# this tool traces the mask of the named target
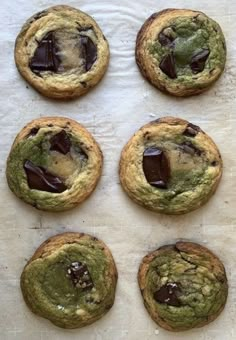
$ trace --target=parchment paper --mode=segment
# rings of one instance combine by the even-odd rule
[[[235,155],[236,143],[236,100],[235,96],[236,74],[236,45],[235,41],[236,23],[236,2],[229,0],[218,1],[212,0],[158,0],[135,0],[91,0],[65,1],[66,4],[79,8],[93,16],[101,26],[110,43],[111,53],[110,67],[104,79],[92,92],[80,99],[66,103],[46,99],[37,93],[19,76],[14,63],[13,53],[15,38],[26,19],[36,12],[62,2],[50,0],[1,0],[0,7],[1,26],[0,33],[0,239],[0,340],[60,340],[64,339],[99,340],[170,340],[174,339],[209,340],[213,339],[222,340],[236,339],[235,305],[236,301],[236,255],[235,251],[236,239],[236,159]],[[151,120],[164,115],[171,115],[184,118],[200,126],[211,135],[220,148],[224,162],[224,176],[218,191],[208,204],[199,210],[184,216],[176,217],[157,215],[135,205],[122,191],[118,176],[118,163],[122,147],[137,129]],[[34,316],[24,304],[19,285],[19,277],[26,262],[41,243],[50,236],[67,231],[81,231],[91,233],[104,240],[113,252],[119,272],[119,280],[115,305],[105,317],[91,326],[78,330],[68,331],[59,329],[44,319]],[[18,200],[9,190],[5,178],[5,167],[6,159],[15,136],[24,125],[36,117],[49,116],[67,116],[82,123],[94,134],[102,149],[105,157],[105,162],[102,179],[95,193],[82,206],[66,213],[50,214],[37,211]],[[226,71],[223,76],[212,89],[203,95],[186,99],[176,99],[162,94],[141,77],[134,60],[135,35],[148,15],[167,7],[186,8],[201,10],[214,18],[221,24],[227,40],[228,52],[228,59]],[[201,329],[177,334],[164,331],[152,321],[144,308],[136,279],[139,263],[144,255],[162,245],[174,242],[180,239],[195,241],[205,245],[220,256],[226,267],[230,288],[228,301],[225,310],[215,322]]]

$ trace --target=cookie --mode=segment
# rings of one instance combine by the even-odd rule
[[[145,306],[154,321],[160,326],[170,331],[182,331],[191,329],[197,327],[201,327],[215,320],[222,311],[226,303],[228,291],[227,279],[224,267],[220,260],[210,251],[206,248],[197,244],[188,242],[179,242],[174,245],[169,245],[162,247],[146,256],[141,263],[138,276],[139,285],[144,301]]]
[[[99,82],[103,76],[108,66],[109,60],[109,46],[107,41],[97,23],[88,15],[77,9],[67,6],[54,6],[36,14],[29,19],[24,25],[16,40],[15,49],[15,60],[17,68],[23,77],[37,90],[42,94],[48,97],[63,99],[68,99],[81,96],[87,92]]]
[[[222,161],[219,151],[211,138],[207,135],[197,126],[192,124],[185,120],[172,117],[164,117],[148,124],[141,128],[130,140],[123,150],[121,155],[120,166],[120,178],[122,186],[131,199],[148,209],[161,213],[170,214],[184,214],[196,209],[206,203],[215,191],[222,175]]]
[[[148,81],[161,90],[175,96],[188,96],[198,94],[208,89],[222,74],[226,63],[226,46],[225,39],[219,24],[201,12],[182,9],[166,9],[166,10],[153,14],[144,24],[138,34],[136,44],[136,60],[142,74]]]
[[[92,236],[80,233],[65,233],[50,238],[40,246],[25,267],[21,276],[21,287],[24,299],[29,308],[36,314],[49,320],[57,326],[64,328],[79,328],[91,324],[105,315],[113,305],[115,297],[117,278],[117,273],[116,266],[110,251],[103,242]]]
[[[70,209],[83,201],[92,193],[96,186],[101,175],[103,159],[101,150],[91,134],[81,125],[73,120],[67,118],[51,117],[47,117],[34,120],[25,126],[15,139],[8,158],[6,173],[8,184],[13,193],[27,203],[32,205],[38,209],[49,211],[62,211]]]

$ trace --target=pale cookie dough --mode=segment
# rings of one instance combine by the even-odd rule
[[[102,153],[98,145],[90,133],[81,125],[75,121],[67,118],[51,117],[35,119],[30,123],[17,135],[10,152],[7,163],[6,173],[8,184],[13,193],[27,203],[32,205],[38,209],[49,211],[62,211],[70,209],[74,207],[83,201],[92,193],[96,186],[101,175],[103,160]]]
[[[217,147],[209,136],[204,133],[199,127],[179,118],[169,117],[165,117],[152,122],[144,126],[134,135],[123,149],[120,162],[120,178],[122,186],[131,199],[148,209],[158,212],[168,214],[182,214],[187,213],[200,207],[208,201],[215,191],[221,178],[223,165],[222,164],[221,156]]]
[[[16,40],[15,51],[15,61],[18,69],[21,74],[33,87],[44,95],[49,97],[63,99],[68,99],[80,96],[87,92],[99,82],[103,76],[107,68],[109,61],[109,46],[107,41],[101,30],[95,21],[88,15],[77,9],[67,6],[55,6],[36,14],[29,19],[23,27]]]
[[[51,238],[44,242],[36,251],[25,267],[21,276],[21,287],[24,299],[31,311],[38,315],[47,319],[59,327],[66,328],[79,328],[91,324],[105,315],[113,305],[115,297],[116,286],[118,277],[115,263],[109,249],[103,242],[92,236],[80,233],[65,233]]]
[[[182,9],[168,9],[154,14],[145,22],[137,36],[136,49],[136,60],[141,72],[151,83],[162,91],[177,96],[188,96],[201,93],[209,88],[220,76],[225,68],[226,56],[226,48],[225,39],[219,24],[201,12]]]

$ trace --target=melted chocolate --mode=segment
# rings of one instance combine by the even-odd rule
[[[169,36],[168,37],[165,33],[164,35],[164,30],[163,30],[159,33],[158,38],[158,40],[161,45],[163,46],[167,46],[171,47],[172,44],[175,39],[173,37]]]
[[[188,137],[194,137],[202,130],[199,127],[193,124],[189,123],[183,134]]]
[[[73,262],[67,271],[74,285],[75,286],[79,288],[86,289],[92,289],[94,286],[92,279],[88,270],[87,265],[80,262]]]
[[[65,155],[66,154],[70,152],[71,144],[70,138],[64,130],[61,131],[61,132],[55,135],[50,139],[50,143],[51,145],[50,150],[55,151],[57,151]]]
[[[193,55],[190,66],[193,72],[194,73],[196,74],[201,72],[204,70],[205,66],[205,64],[209,56],[210,52],[208,49],[202,49],[201,51]]]
[[[57,72],[61,62],[59,57],[53,32],[49,32],[38,44],[38,45],[37,49],[36,49],[33,57],[30,62],[30,67],[33,72],[37,74],[38,73],[44,71],[48,71]]]
[[[81,36],[81,38],[82,56],[85,60],[85,67],[87,73],[90,70],[97,59],[97,48],[96,46],[90,38],[86,36]]]
[[[170,53],[164,57],[163,58],[161,61],[159,66],[163,73],[164,72],[169,78],[173,79],[177,78],[176,70],[175,65],[175,59],[173,53]]]
[[[47,172],[44,168],[37,166],[34,165],[31,161],[27,160],[24,164],[24,169],[26,173],[27,177],[28,184],[30,189],[32,189],[49,192],[54,193],[61,193],[68,189],[67,188],[63,182],[62,183],[61,179]]]
[[[165,304],[172,306],[179,307],[181,304],[180,299],[179,301],[178,297],[180,294],[181,290],[178,284],[176,283],[167,283],[166,285],[162,286],[159,290],[154,293],[154,298],[158,303]]]
[[[183,151],[194,156],[195,154],[199,156],[202,154],[201,150],[200,150],[194,145],[190,142],[187,141],[187,142],[182,143],[180,147]]]
[[[169,162],[164,152],[158,148],[152,147],[153,148],[148,148],[144,151],[143,158],[143,169],[146,179],[150,185],[154,186],[154,187],[166,189],[167,187],[168,181],[170,178],[170,169]]]

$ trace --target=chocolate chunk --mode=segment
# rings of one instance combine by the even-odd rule
[[[37,49],[36,49],[33,57],[30,62],[30,67],[33,72],[37,74],[38,72],[47,71],[57,72],[60,65],[61,61],[58,55],[58,52],[53,32],[49,32],[38,44],[38,45]]]
[[[179,307],[181,304],[180,300],[178,298],[181,292],[181,290],[178,284],[176,283],[167,283],[166,285],[162,286],[159,290],[154,293],[154,298],[158,303],[165,304],[172,306]]]
[[[177,77],[175,65],[175,59],[173,53],[171,53],[167,55],[161,60],[161,62],[159,66],[162,71],[163,72],[169,77],[172,79],[178,78]]]
[[[200,150],[194,145],[190,142],[186,141],[187,142],[182,143],[180,146],[181,149],[185,152],[192,155],[193,157],[195,154],[199,156],[202,154],[202,151]]]
[[[147,182],[151,185],[158,188],[166,189],[167,187],[168,181],[170,178],[170,169],[169,162],[164,152],[158,148],[152,147],[153,148],[148,148],[144,151],[143,158],[143,169]]]
[[[91,276],[88,270],[87,265],[80,262],[73,262],[69,268],[68,267],[67,273],[69,274],[72,281],[75,287],[81,288],[84,289],[92,289],[94,286]]]
[[[31,161],[27,160],[24,164],[24,169],[26,173],[28,182],[29,188],[32,189],[49,192],[54,193],[61,193],[68,189],[67,188],[63,182],[62,183],[61,179],[53,175],[46,171],[43,167],[37,166],[34,165]]]
[[[184,135],[188,137],[194,137],[202,130],[199,127],[193,124],[189,123],[183,134]]]
[[[97,48],[96,46],[90,38],[86,36],[81,36],[82,57],[84,60],[85,58],[85,67],[87,73],[91,68],[97,59]]]
[[[57,151],[65,155],[66,154],[70,152],[71,144],[70,138],[64,130],[61,131],[61,132],[55,135],[50,139],[50,143],[51,145],[50,150],[55,151]]]
[[[171,47],[172,44],[175,39],[173,37],[169,36],[168,37],[165,33],[164,35],[164,31],[165,29],[163,30],[159,33],[158,38],[159,43],[163,46],[167,46]]]
[[[208,49],[203,49],[199,52],[198,52],[192,56],[192,58],[190,66],[193,72],[194,73],[196,74],[203,71],[205,67],[205,64],[209,56],[210,52]]]
[[[39,128],[32,128],[30,132],[27,137],[31,137],[37,135],[37,134],[39,130]]]

